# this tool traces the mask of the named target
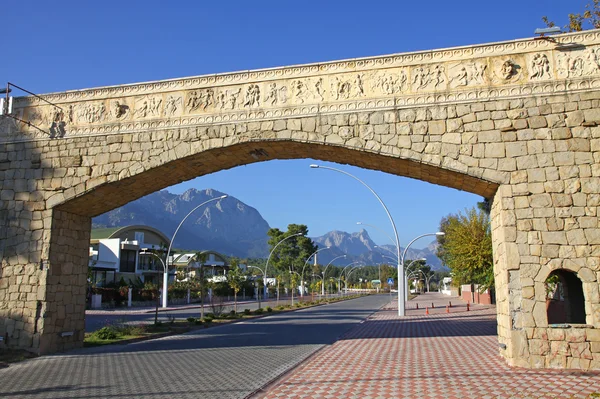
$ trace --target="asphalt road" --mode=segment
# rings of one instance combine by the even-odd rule
[[[0,397],[37,398],[245,398],[304,360],[322,347],[331,344],[390,300],[388,295],[375,295],[301,310],[197,331],[181,335],[127,345],[84,349],[25,361],[0,370]]]

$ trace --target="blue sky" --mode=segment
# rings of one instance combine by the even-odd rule
[[[9,81],[37,93],[43,93],[234,71],[451,47],[532,37],[534,29],[545,26],[540,18],[545,15],[562,27],[567,23],[567,13],[582,12],[589,0],[525,0],[517,2],[457,1],[293,1],[80,1],[7,1],[2,7],[2,29],[3,55],[0,64],[0,86]],[[271,226],[283,229],[290,223],[306,224],[312,237],[332,230],[359,231],[358,221],[373,225],[393,236],[389,220],[375,197],[354,179],[331,171],[308,169],[313,160],[290,160],[248,165],[202,177],[168,188],[171,192],[180,193],[189,188],[213,188],[236,197],[259,211]],[[321,163],[343,169],[364,181],[376,191],[388,207],[397,225],[401,246],[419,234],[437,231],[440,218],[475,205],[481,198],[470,194],[410,179],[352,167]],[[378,244],[390,243],[386,235],[377,229],[366,228]],[[414,245],[417,249],[429,243],[425,240]]]

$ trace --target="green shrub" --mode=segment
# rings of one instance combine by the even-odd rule
[[[107,340],[116,339],[120,336],[119,335],[118,331],[113,327],[103,327],[93,333],[92,335],[101,340]]]
[[[302,304],[298,302],[298,303],[295,304],[296,309],[297,308],[301,308],[302,306]]]
[[[232,310],[228,313],[232,316],[236,316],[236,311],[234,310]]]
[[[250,309],[244,309],[244,311],[243,311],[245,315],[250,315],[251,312]]]
[[[255,310],[254,313],[257,314],[261,314],[263,313],[263,309],[261,308],[259,308]]]
[[[194,324],[197,325],[202,325],[203,323],[204,322],[200,319],[195,319]]]
[[[280,305],[276,308],[279,310],[284,310],[285,308],[285,306],[281,305]]]
[[[270,307],[268,307],[267,306],[266,311],[270,313],[271,312],[274,310]]]
[[[194,323],[196,320],[196,318],[192,317],[188,317],[187,320],[189,323]]]

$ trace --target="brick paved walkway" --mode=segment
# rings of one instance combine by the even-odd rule
[[[257,398],[343,398],[354,399],[424,398],[589,398],[595,392],[600,393],[600,372],[548,370],[536,370],[508,367],[498,353],[495,308],[475,305],[467,313],[465,303],[456,298],[451,298],[453,307],[446,313],[448,298],[436,293],[427,293],[408,303],[407,317],[400,321],[397,316],[397,303],[392,302],[334,344],[322,350],[300,367],[255,396]],[[431,306],[432,302],[436,305],[426,316],[424,306]],[[420,310],[414,309],[418,303]]]

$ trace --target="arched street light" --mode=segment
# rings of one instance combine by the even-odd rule
[[[257,290],[256,295],[257,293],[258,308],[261,308],[260,303],[260,295],[259,288],[257,285]],[[255,268],[262,272],[264,276],[264,271],[260,267],[248,265],[247,267],[250,268]],[[263,276],[263,278],[264,281],[264,277]]]
[[[301,297],[303,297],[304,285],[304,281],[303,279],[305,267],[306,267],[308,263],[312,256],[323,250],[330,249],[331,247],[332,246],[327,246],[327,247],[319,249],[318,249],[310,255],[308,256],[304,265],[302,269],[301,276],[301,289],[302,287],[301,293]]]
[[[376,248],[382,249],[390,253],[395,256],[396,256],[396,253],[395,253],[387,248],[386,247],[378,246],[377,245],[373,247]],[[384,256],[392,259],[394,259],[390,257],[382,254],[382,256]],[[396,259],[397,261],[397,258]]]
[[[322,282],[322,286],[324,285],[324,281],[323,277],[313,273],[312,276],[315,277],[315,276],[321,278]],[[314,290],[313,292],[313,299],[314,297]]]
[[[277,243],[273,248],[270,253],[265,266],[264,273],[264,297],[266,301],[267,295],[267,274],[266,274],[269,262],[271,257],[275,250],[280,244],[286,240],[303,234],[304,233],[297,233],[292,235],[291,235],[284,238]]]
[[[394,244],[394,240],[382,229],[374,225],[369,224],[365,223],[359,221],[358,223],[357,221],[357,225],[362,225],[374,228],[378,230],[384,234],[389,238],[392,243],[392,245],[396,245]]]
[[[324,281],[326,271],[329,266],[330,265],[336,260],[340,258],[346,258],[347,255],[341,255],[339,256],[334,258],[329,262],[325,268],[322,273],[323,275],[323,279]],[[322,287],[322,295],[324,295],[324,284]]]
[[[412,261],[411,262],[405,269],[405,272],[408,276],[409,272],[409,271],[412,265],[419,261],[425,261],[428,259],[424,258],[420,258]],[[407,276],[406,281],[407,288],[406,293],[406,300],[408,300],[408,278]]]
[[[312,164],[310,168],[318,168],[332,170],[346,175],[356,180],[365,186],[378,200],[384,209],[392,225],[395,237],[395,243],[397,251],[397,259],[398,257],[397,265],[398,281],[404,281],[400,279],[404,276],[403,264],[400,261],[400,246],[398,234],[395,223],[387,207],[381,199],[373,189],[361,180],[349,173],[341,170],[329,167]],[[401,285],[398,283],[398,316],[405,316],[405,299],[403,289],[404,291],[404,284],[400,290]]]
[[[213,201],[217,201],[228,197],[228,195],[224,195],[222,196],[213,198],[202,203],[191,210],[183,219],[178,226],[173,235],[169,244],[166,261],[168,265],[171,248],[178,231],[187,218],[196,210],[206,204]],[[163,294],[162,307],[165,308],[167,307],[168,278],[168,266],[165,270],[163,278]]]
[[[360,263],[365,264],[361,261],[355,261],[345,266],[340,273],[340,275],[338,279],[338,287],[341,287],[340,280],[341,282],[341,278],[345,271],[348,267],[355,264]],[[346,281],[344,281],[346,290],[347,290],[347,285]],[[348,278],[344,279],[347,280],[347,279]]]
[[[410,246],[416,241],[421,238],[428,236],[443,236],[446,234],[443,232],[438,232],[434,233],[429,233],[423,234],[414,238],[406,247],[403,252],[400,261],[403,267],[406,254]],[[406,274],[403,274],[403,278],[404,286],[408,286],[407,285],[408,282],[406,278]],[[406,302],[407,295],[408,295],[405,290],[405,296],[406,294],[405,300]]]
[[[151,255],[157,258],[161,263],[163,268],[163,272],[166,276],[167,272],[167,269],[165,263],[162,258],[153,252],[149,252],[147,248],[142,248],[142,251],[138,253],[140,254],[138,255]],[[158,322],[158,309],[159,305],[158,296],[157,297],[155,315],[155,326]]]

